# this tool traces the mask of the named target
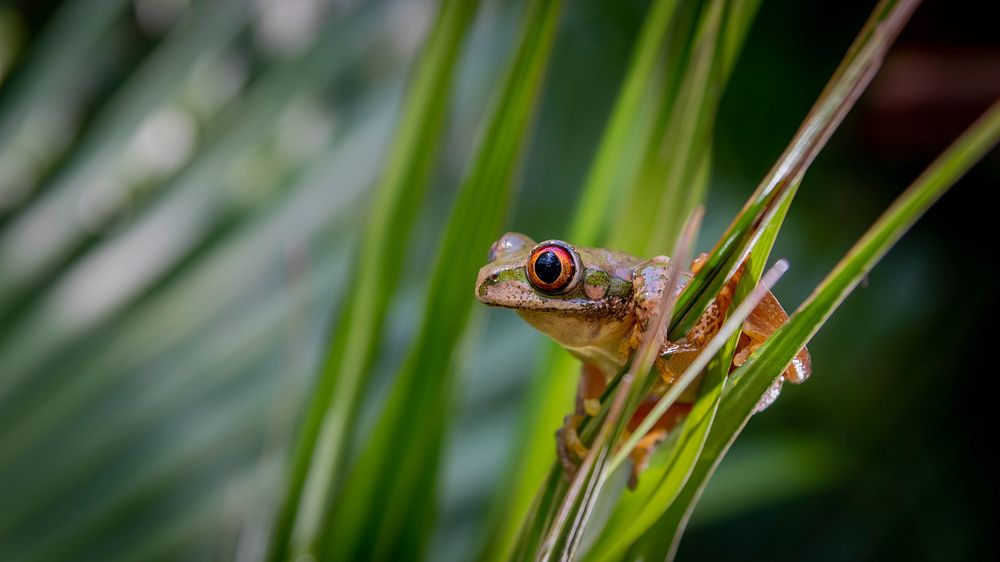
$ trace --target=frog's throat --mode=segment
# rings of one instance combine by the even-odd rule
[[[634,314],[593,316],[585,314],[570,314],[538,310],[518,309],[518,314],[528,323],[554,340],[583,361],[598,366],[604,371],[614,373],[623,365],[626,358],[621,355],[621,342],[628,338],[634,324]]]

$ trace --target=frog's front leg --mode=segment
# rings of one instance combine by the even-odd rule
[[[637,267],[633,279],[634,290],[633,295],[636,320],[630,336],[623,343],[621,351],[623,355],[628,355],[638,347],[654,316],[658,314],[664,297],[667,293],[672,264],[671,260],[664,256],[658,256]],[[680,341],[674,342],[664,339],[659,350],[659,356],[683,354],[696,351],[698,347],[686,338]],[[657,360],[657,366],[666,379],[670,378],[664,369],[663,360]]]
[[[734,273],[714,298],[697,322],[682,340],[696,350],[703,348],[718,332],[725,320],[726,315],[733,301],[736,289],[745,269],[745,262]],[[692,262],[691,270],[693,274],[697,274],[707,260],[708,254],[703,253]]]
[[[627,355],[634,351],[641,343],[643,336],[650,327],[650,323],[659,312],[663,298],[667,291],[672,265],[670,259],[664,256],[657,256],[637,267],[633,276],[633,297],[635,320],[630,337],[623,342],[622,355]],[[674,348],[676,344],[664,341],[660,354],[677,352]]]
[[[587,363],[583,363],[577,391],[575,411],[573,415],[565,416],[562,428],[556,431],[557,443],[557,455],[567,475],[571,477],[576,471],[588,451],[587,447],[581,441],[577,430],[584,417],[592,417],[598,414],[601,406],[600,399],[606,387],[606,376],[600,369]]]

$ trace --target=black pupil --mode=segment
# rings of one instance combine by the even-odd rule
[[[534,264],[535,275],[543,282],[547,284],[553,284],[559,277],[562,270],[562,265],[557,255],[552,251],[546,251],[537,258]]]

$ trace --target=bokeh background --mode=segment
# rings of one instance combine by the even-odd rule
[[[351,295],[349,260],[410,69],[436,7],[427,0],[19,0],[0,2],[0,560],[259,559],[294,431],[317,369],[332,312]],[[997,267],[990,196],[1000,180],[1000,158],[995,150],[948,194],[891,252],[810,344],[816,376],[753,419],[709,486],[680,549],[680,560],[757,559],[996,559],[996,437],[990,397]],[[882,71],[807,175],[774,250],[793,264],[775,292],[788,307],[796,307],[891,200],[1000,94],[1000,36],[986,3],[936,1],[922,5],[895,45]],[[872,3],[767,1],[763,3],[720,106],[706,224],[698,248],[707,250],[784,147],[869,13]],[[509,227],[540,239],[562,236],[649,3],[638,0],[569,0],[565,8]],[[497,485],[509,459],[527,384],[544,341],[508,311],[478,310],[448,437],[440,516],[428,558],[462,561],[475,555]],[[394,296],[376,380],[366,394],[362,436],[411,337],[438,235],[514,41],[520,2],[488,0],[481,10],[461,61],[444,147],[414,238],[399,246],[408,256],[404,282]]]

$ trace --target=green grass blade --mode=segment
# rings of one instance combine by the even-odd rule
[[[604,225],[616,209],[606,195],[613,192],[617,200],[627,200],[649,181],[657,181],[652,197],[660,199],[666,177],[651,180],[638,174],[657,158],[645,158],[651,154],[657,157],[656,147],[663,147],[665,137],[676,136],[680,119],[649,128],[647,114],[651,112],[699,115],[699,124],[708,129],[717,104],[717,98],[706,104],[691,94],[675,109],[679,86],[688,82],[690,73],[710,74],[712,90],[722,90],[759,2],[734,2],[724,22],[724,49],[708,48],[702,50],[721,55],[722,70],[715,68],[719,60],[702,54],[699,63],[714,66],[708,73],[685,61],[688,53],[685,47],[697,22],[697,3],[686,3],[679,8],[669,1],[661,0],[652,7],[633,55],[628,75],[613,112],[570,228],[569,239],[578,244],[603,245]],[[552,433],[571,408],[579,365],[578,361],[556,346],[551,346],[532,384],[520,433],[522,450],[508,473],[511,483],[501,487],[493,517],[503,522],[493,524],[482,558],[495,561],[507,555],[520,527],[522,550],[514,558],[528,556],[522,546],[536,542],[539,530],[527,531],[533,525],[526,520],[544,516],[545,504],[531,501],[548,473],[548,483],[561,482],[550,468],[555,460]],[[707,182],[707,144],[701,152],[701,162],[684,168],[697,170],[694,182]],[[665,70],[653,74],[647,66],[656,60]],[[692,200],[686,211],[677,211],[679,224],[697,202]],[[687,186],[675,181],[671,188],[683,191]],[[634,154],[642,154],[644,158],[636,160]]]
[[[648,148],[638,180],[639,184],[626,200],[624,211],[619,216],[607,245],[642,255],[656,255],[673,246],[683,221],[703,199],[707,189],[711,142],[718,102],[759,4],[759,0],[739,0],[727,2],[707,2],[702,8],[699,21],[690,23],[696,30],[691,40],[691,53],[673,99],[666,99],[661,111],[665,126],[656,144]]]
[[[727,275],[717,276],[705,295],[714,295],[749,250],[751,254],[748,274],[741,283],[738,294],[747,290],[747,283],[756,283],[777,231],[804,171],[876,70],[889,43],[905,20],[912,6],[897,6],[897,12],[888,11],[888,5],[878,9],[849,52],[844,61],[783,157],[736,220],[715,250],[700,274],[712,275],[713,262],[720,264]],[[606,559],[623,551],[642,533],[649,529],[639,546],[648,557],[651,552],[665,552],[666,543],[662,540],[664,523],[656,521],[681,491],[694,467],[711,428],[721,397],[722,386],[727,378],[722,365],[728,365],[735,345],[735,338],[710,368],[700,397],[683,429],[674,449],[657,469],[664,472],[652,472],[636,493],[624,499],[594,550],[594,559]],[[682,315],[672,329],[673,338],[687,332]],[[782,181],[774,182],[784,161],[787,176]],[[743,247],[725,244],[740,237],[745,242]],[[893,25],[878,27],[886,17]],[[727,261],[724,256],[727,247],[732,253]],[[703,309],[696,305],[697,318]],[[881,29],[881,35],[874,34],[876,29]],[[688,287],[696,284],[697,276]]]
[[[1000,102],[997,102],[911,185],[863,236],[794,314],[787,324],[772,335],[751,357],[747,362],[733,373],[720,403],[718,415],[709,435],[703,453],[685,487],[665,515],[664,529],[670,528],[671,556],[675,554],[681,535],[697,500],[718,464],[748,420],[756,404],[773,381],[864,277],[903,234],[940,196],[1000,140]]]
[[[733,311],[720,329],[719,333],[708,342],[691,364],[671,386],[644,418],[616,453],[612,461],[612,469],[623,463],[630,453],[634,450],[641,438],[654,428],[655,423],[692,383],[702,370],[708,368],[711,358],[722,351],[729,341],[735,337],[743,323],[778,279],[787,269],[787,262],[781,259],[752,293],[752,297],[745,300]]]
[[[297,545],[292,551],[311,548],[318,541],[322,505],[313,503],[301,514],[303,494],[321,503],[327,496],[329,487],[336,483],[360,391],[371,366],[387,308],[386,295],[391,295],[397,284],[405,253],[399,252],[395,241],[407,239],[413,225],[439,143],[451,80],[461,44],[478,3],[450,0],[442,5],[437,22],[414,75],[410,93],[404,108],[399,132],[390,153],[386,170],[376,189],[365,232],[357,256],[355,281],[348,285],[357,288],[340,316],[321,375],[298,437],[281,508],[272,534],[269,559],[282,560],[288,556],[291,541]],[[320,459],[315,456],[320,438],[326,444]]]
[[[678,339],[688,332],[747,254],[760,231],[759,226],[775,213],[781,199],[801,177],[877,71],[890,45],[917,5],[917,0],[883,0],[877,7],[786,150],[719,241],[701,270],[686,287],[680,298],[670,334],[671,339]]]
[[[650,9],[633,52],[626,77],[591,167],[569,229],[568,239],[581,246],[599,244],[613,207],[613,200],[627,194],[634,184],[632,179],[641,164],[640,157],[652,140],[653,130],[646,116],[647,110],[660,103],[668,73],[677,73],[672,64],[662,71],[665,52],[677,14],[679,0],[657,0]],[[537,490],[555,459],[551,434],[571,407],[578,366],[577,360],[552,345],[544,356],[538,375],[533,379],[519,433],[517,460],[508,467],[505,481],[498,490],[487,525],[486,537],[479,556],[483,560],[496,561],[504,559],[511,549]]]
[[[660,349],[675,300],[682,270],[678,267],[673,267],[666,283],[667,291],[657,314],[650,322],[650,328],[645,334],[607,408],[596,437],[588,443],[590,451],[572,481],[559,510],[548,531],[548,538],[541,545],[536,560],[574,560],[585,529],[601,492],[614,468],[611,458],[616,446],[636,408],[648,392],[648,383],[659,375],[651,369]],[[672,254],[676,257],[678,263],[686,263],[689,259],[704,210],[700,206],[687,222]]]
[[[743,258],[750,251],[750,268],[737,293],[746,291],[748,282],[755,283],[798,184],[805,170],[878,68],[886,49],[914,6],[886,3],[878,8],[854,44],[790,146],[726,233],[699,274],[702,279],[716,275],[703,297],[705,307]],[[673,449],[634,494],[623,499],[601,539],[595,546],[593,559],[610,559],[621,553],[642,533],[647,534],[636,546],[638,552],[653,558],[664,556],[670,543],[662,538],[670,524],[660,517],[679,494],[694,470],[714,422],[714,414],[719,407],[723,386],[727,378],[722,365],[728,365],[735,345],[735,338],[711,366],[701,394]],[[698,318],[703,310],[700,304],[694,304],[696,315],[686,320],[682,314],[671,328],[671,337],[679,337],[690,328],[684,324]],[[697,291],[697,275],[680,298],[690,297]]]
[[[640,255],[657,255],[673,247],[682,224],[702,198],[706,180],[696,187],[695,178],[707,157],[711,131],[724,77],[722,73],[722,32],[728,12],[726,1],[714,0],[705,5],[698,21],[689,59],[674,102],[663,107],[666,118],[666,126],[656,144],[649,146],[638,179],[639,184],[626,200],[623,212],[618,214],[608,245]]]
[[[887,47],[914,6],[905,4],[893,11],[881,6],[850,52],[846,61],[818,102],[815,109],[772,174],[778,178],[782,172],[789,175],[776,182],[766,180],[728,233],[739,233],[740,245],[730,245],[728,252],[718,250],[702,272],[703,276],[714,276],[713,283],[708,285],[710,293],[702,294],[705,306],[743,259],[763,230],[762,225],[769,224],[780,208],[787,207],[791,193],[790,187],[797,184],[805,169],[841,120],[876,70]],[[712,413],[719,398],[717,390],[714,396],[708,397],[699,410],[703,424],[692,424],[683,446],[676,451],[686,456],[681,462],[668,464],[674,468],[668,471],[662,499],[668,502],[684,484],[712,422]],[[698,75],[699,65],[692,61],[690,73],[692,79],[685,81],[693,93],[691,99],[700,101],[704,94],[705,74]],[[681,180],[677,185],[684,185],[686,177],[699,168],[689,162],[700,162],[690,152],[677,164],[669,166]],[[695,144],[699,138],[698,121],[682,118],[673,124],[684,131],[689,144]],[[695,62],[701,53],[703,66],[709,59],[723,67],[730,62],[727,58],[696,48],[692,56]],[[698,36],[718,29],[719,24],[710,5],[703,20],[705,24]],[[682,326],[686,317],[681,313],[674,316],[681,326],[672,325],[671,338],[676,339],[690,328]],[[654,509],[647,512],[639,531],[643,531],[655,521],[660,512]],[[650,229],[650,239],[658,233],[669,233],[669,229]],[[644,207],[633,205],[630,218]],[[666,196],[674,195],[677,189],[667,189]],[[684,294],[694,295],[690,284]],[[675,197],[671,202],[675,207],[681,199]],[[695,320],[704,308],[696,308]],[[617,543],[619,549],[628,542]],[[687,162],[688,171],[682,167]]]
[[[663,514],[679,494],[693,471],[702,451],[717,412],[722,393],[739,337],[737,332],[710,363],[706,371],[699,397],[685,421],[677,441],[670,450],[657,453],[648,469],[644,472],[636,490],[622,498],[598,541],[594,545],[588,560],[613,560],[631,546],[640,550],[647,559],[663,559],[669,544],[663,542],[663,536],[670,533],[663,530]],[[761,277],[763,268],[791,202],[792,197],[786,197],[778,211],[768,224],[751,253],[746,270],[737,287],[733,305],[740,306]]]
[[[657,0],[650,9],[643,26],[629,66],[629,70],[583,188],[569,233],[569,239],[579,244],[592,244],[597,242],[610,215],[608,211],[618,190],[626,189],[640,166],[639,156],[645,153],[653,131],[646,114],[664,87],[665,78],[659,64],[664,55],[672,24],[675,20],[679,0]]]
[[[686,76],[671,123],[677,123],[672,134],[666,136],[654,165],[665,186],[660,194],[652,229],[647,238],[643,255],[654,255],[674,244],[684,218],[704,200],[708,185],[708,175],[711,152],[711,138],[719,101],[738,54],[759,6],[761,0],[732,0],[725,3],[725,13],[717,16],[711,10],[722,8],[722,2],[709,5],[705,25],[709,40],[696,44],[692,71]]]
[[[441,442],[454,372],[452,356],[465,326],[473,299],[455,296],[469,294],[485,249],[496,236],[505,216],[520,155],[551,51],[561,5],[560,1],[532,0],[526,8],[520,42],[483,139],[483,144],[462,186],[447,224],[425,300],[423,324],[397,379],[372,436],[353,469],[324,531],[331,540],[321,546],[321,554],[327,559],[392,558],[394,554],[422,552],[428,526],[433,519],[434,489]]]

